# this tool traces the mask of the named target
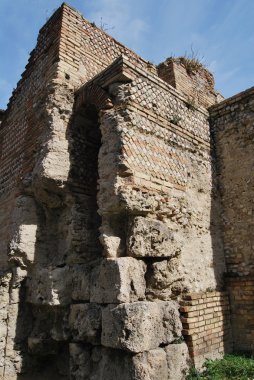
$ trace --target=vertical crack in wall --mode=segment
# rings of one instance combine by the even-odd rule
[[[8,345],[9,327],[9,314],[7,310],[6,328],[5,344],[4,355],[4,364],[3,375],[3,379],[5,378],[6,368],[6,358]],[[11,303],[11,293],[13,278],[13,272],[12,272],[10,281],[9,282],[8,288],[9,300],[8,305],[12,304]]]

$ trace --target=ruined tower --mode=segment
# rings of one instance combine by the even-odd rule
[[[77,380],[182,380],[192,364],[199,367],[206,358],[216,358],[233,349],[251,352],[253,337],[253,219],[253,125],[254,89],[225,100],[214,90],[213,76],[200,65],[183,58],[167,60],[157,67],[141,58],[84,18],[74,9],[63,3],[40,31],[36,46],[5,112],[0,113],[0,377],[6,380],[72,379]]]

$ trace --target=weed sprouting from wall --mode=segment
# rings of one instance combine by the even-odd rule
[[[192,75],[196,73],[200,70],[202,70],[206,69],[206,65],[203,63],[204,57],[200,57],[199,52],[194,50],[192,45],[191,48],[191,52],[189,53],[185,52],[184,56],[179,57],[179,59],[180,63],[184,66],[188,74],[188,75]]]

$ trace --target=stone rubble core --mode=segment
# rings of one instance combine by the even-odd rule
[[[184,380],[191,366],[201,367],[206,358],[218,358],[233,350],[251,351],[253,338],[252,322],[254,313],[253,248],[253,126],[254,88],[225,100],[215,91],[213,76],[202,66],[184,57],[168,59],[157,67],[143,59],[88,21],[77,11],[64,3],[40,30],[36,46],[5,112],[0,109],[0,378],[4,380]]]

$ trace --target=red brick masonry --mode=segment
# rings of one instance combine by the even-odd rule
[[[196,365],[201,357],[214,358],[226,352],[231,352],[230,319],[230,310],[228,292],[216,292],[198,293],[187,294],[180,303],[181,318],[183,325],[183,334],[188,345],[190,354],[190,355]]]

